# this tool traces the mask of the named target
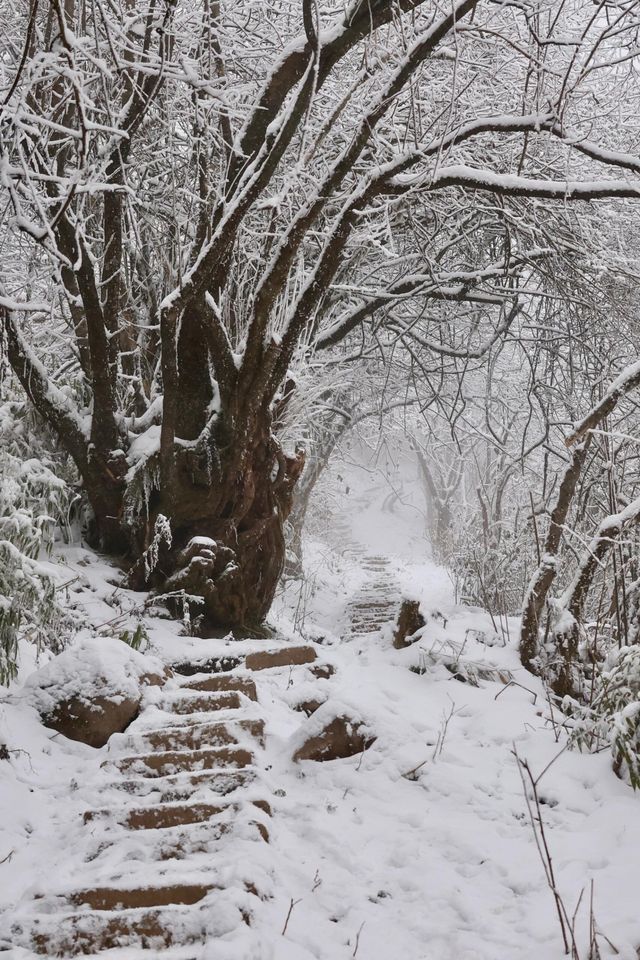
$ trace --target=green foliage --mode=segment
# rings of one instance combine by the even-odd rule
[[[143,651],[147,649],[150,643],[148,633],[143,623],[139,622],[134,631],[125,630],[119,638],[135,651]]]
[[[0,684],[7,684],[16,677],[18,646],[21,637],[35,644],[38,649],[49,648],[57,652],[61,649],[59,629],[65,614],[58,602],[53,579],[37,558],[44,552],[50,552],[55,529],[68,530],[72,505],[77,498],[65,478],[63,464],[56,462],[50,453],[44,453],[45,445],[31,419],[31,413],[25,404],[6,402],[0,405],[0,583]]]
[[[570,741],[573,746],[596,751],[610,745],[613,757],[613,766],[617,774],[635,789],[640,788],[640,645],[624,647],[611,655],[603,670],[596,675],[593,681],[593,695],[589,707],[580,708]]]
[[[55,584],[43,567],[24,553],[8,540],[0,540],[0,684],[7,684],[14,679],[17,671],[18,640],[20,635],[36,644],[38,648],[49,647],[57,648],[57,641],[51,642],[57,633],[55,628],[61,617],[56,598]]]

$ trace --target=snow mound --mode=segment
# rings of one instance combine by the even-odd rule
[[[144,655],[134,650],[120,639],[105,637],[86,638],[70,647],[27,678],[23,689],[28,701],[41,715],[51,714],[61,702],[74,699],[89,706],[98,694],[102,699],[120,702],[125,699],[139,700],[141,686],[164,674],[165,670],[163,663],[155,657]]]

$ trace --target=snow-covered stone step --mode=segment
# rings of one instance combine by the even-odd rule
[[[244,742],[249,736],[263,745],[264,739],[264,721],[260,719],[231,719],[223,722],[194,722],[177,726],[166,726],[161,728],[128,735],[123,742],[124,749],[138,752],[157,751],[166,752],[180,750],[200,750],[210,747],[222,746]]]
[[[130,888],[126,887],[101,887],[84,889],[68,895],[66,899],[72,906],[85,907],[94,911],[109,911],[109,912],[176,905],[191,905],[200,901],[213,889],[214,885],[178,883],[180,884],[157,885]]]
[[[269,829],[260,817],[253,817],[244,812],[242,817],[222,819],[219,818],[186,825],[182,827],[151,828],[141,833],[136,833],[136,837],[144,836],[147,846],[145,857],[145,871],[148,871],[148,865],[155,861],[181,861],[189,866],[189,876],[196,867],[195,859],[200,853],[209,857],[209,864],[215,863],[218,856],[240,837],[245,841],[255,842],[262,841],[269,842]]]
[[[186,676],[197,674],[221,674],[243,667],[251,671],[308,664],[317,659],[317,651],[309,645],[293,646],[287,644],[275,647],[257,647],[254,643],[247,646],[245,653],[241,652],[226,653],[206,659],[174,663],[171,666],[174,673]]]
[[[201,713],[216,713],[222,711],[237,711],[245,705],[241,694],[237,692],[200,694],[196,691],[185,691],[185,692],[166,697],[157,702],[158,707],[165,712],[180,715],[185,715]]]
[[[395,619],[394,612],[391,610],[386,613],[378,611],[357,611],[352,614],[352,623],[370,623],[380,625],[390,622]]]
[[[116,769],[122,773],[131,773],[146,777],[161,777],[184,771],[197,771],[228,767],[242,768],[253,765],[255,755],[246,749],[219,748],[221,749],[172,751],[133,755],[114,760],[105,761],[103,767]]]
[[[185,773],[154,778],[147,777],[116,780],[109,783],[107,789],[126,793],[133,796],[157,798],[159,803],[172,802],[190,797],[197,791],[207,790],[220,796],[224,796],[249,785],[256,777],[256,770],[250,769],[207,771],[199,773]]]
[[[365,616],[376,617],[380,619],[394,619],[396,612],[400,607],[400,603],[391,602],[382,604],[380,603],[374,603],[365,600],[356,604],[352,604],[348,607],[348,611],[351,616]]]
[[[211,889],[194,901],[152,908],[137,908],[113,911],[101,910],[88,910],[31,917],[30,921],[14,923],[12,929],[15,943],[43,955],[67,958],[127,947],[159,952],[168,947],[191,944],[200,944],[223,935],[241,924],[250,922],[251,911],[250,900],[256,896],[249,891],[236,891],[235,904],[229,903],[229,896],[223,896],[219,910],[215,909],[218,891]],[[191,894],[195,897],[201,891],[196,886]]]
[[[252,678],[234,675],[223,674],[193,678],[180,684],[180,690],[189,690],[212,693],[237,692],[254,701],[257,700],[256,684]]]
[[[104,824],[102,837],[96,836],[94,848],[89,847],[85,873],[91,883],[102,886],[119,883],[124,876],[129,885],[145,886],[152,875],[156,880],[193,881],[210,878],[211,872],[223,856],[228,861],[230,850],[234,851],[241,842],[246,858],[247,844],[269,842],[269,831],[264,812],[259,812],[257,806],[252,813],[248,805],[238,814],[226,813],[215,816],[210,820],[170,827],[150,827],[145,830],[129,832],[127,828]]]
[[[202,802],[160,803],[150,806],[125,806],[118,808],[105,808],[86,811],[84,815],[84,822],[105,821],[123,826],[131,830],[150,830],[165,829],[209,821],[219,815],[239,815],[241,811],[246,810],[248,806],[240,801],[224,801],[213,803]],[[270,815],[270,804],[265,800],[252,800],[249,804]]]
[[[352,613],[351,620],[351,626],[358,624],[372,625],[374,628],[378,629],[387,624],[394,622],[396,618],[394,609],[386,613],[382,612],[378,612],[368,613],[364,611]]]
[[[354,618],[351,623],[351,631],[356,634],[361,633],[371,633],[378,632],[392,620],[388,619],[372,619]]]

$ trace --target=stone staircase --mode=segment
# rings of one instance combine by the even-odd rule
[[[83,815],[80,840],[68,853],[78,882],[24,903],[11,924],[11,943],[34,956],[93,956],[109,950],[131,960],[141,951],[182,960],[198,960],[202,946],[250,924],[262,900],[269,895],[265,855],[258,852],[270,839],[271,809],[264,777],[265,724],[259,707],[258,686],[260,671],[315,670],[315,648],[283,646],[239,656],[231,671],[205,673],[184,665],[145,706],[125,734],[113,736],[97,779],[84,790],[92,802]],[[55,874],[47,869],[47,891],[55,885]]]
[[[354,546],[349,551],[345,551],[368,575],[367,580],[350,602],[347,609],[350,623],[350,634],[356,637],[378,633],[386,625],[395,621],[400,605],[401,592],[400,584],[389,560],[382,556],[371,554],[363,554]]]

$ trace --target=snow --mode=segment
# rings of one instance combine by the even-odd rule
[[[136,465],[140,462],[148,459],[159,451],[160,445],[161,426],[156,424],[152,424],[142,433],[133,439],[129,448],[128,460],[134,465]],[[131,467],[130,475],[135,470],[135,466]]]
[[[216,541],[209,537],[203,536],[197,536],[192,538],[189,542],[188,546],[199,546],[212,548],[216,548]]]
[[[640,181],[629,180],[557,181],[530,178],[462,165],[441,166],[427,176],[429,189],[435,190],[454,185],[500,193],[508,193],[512,196],[528,196],[561,199],[592,199],[602,197],[634,197],[640,195]],[[395,175],[392,181],[394,186],[401,188],[409,188],[415,185],[424,174],[417,175],[408,173]]]
[[[562,960],[562,939],[528,814],[514,749],[540,779],[541,807],[559,889],[571,916],[583,889],[575,930],[581,957],[587,957],[590,884],[594,881],[594,910],[599,930],[613,942],[620,960],[635,960],[640,938],[637,892],[640,886],[640,822],[637,795],[614,776],[609,755],[568,752],[560,718],[550,710],[541,682],[521,669],[515,647],[517,623],[504,624],[499,637],[486,611],[456,605],[450,577],[429,559],[418,479],[399,475],[395,465],[405,454],[394,450],[335,469],[324,485],[334,498],[313,517],[306,545],[307,587],[286,586],[274,607],[275,645],[306,639],[336,671],[332,679],[316,679],[303,667],[257,674],[259,702],[250,706],[266,723],[267,740],[255,793],[271,803],[270,844],[251,842],[249,825],[239,820],[232,836],[220,838],[215,853],[195,853],[175,864],[180,878],[192,883],[211,878],[227,887],[207,919],[211,936],[206,946],[166,951],[167,960],[359,960]],[[118,853],[97,854],[113,826],[111,821],[83,826],[81,813],[109,798],[115,807],[123,798],[108,793],[109,773],[100,764],[127,752],[129,740],[158,725],[163,716],[157,688],[149,689],[149,706],[128,730],[99,751],[67,740],[42,726],[32,704],[54,683],[81,685],[97,672],[126,683],[148,669],[149,658],[133,652],[115,636],[94,636],[115,618],[114,633],[143,617],[154,656],[164,662],[259,649],[266,641],[181,637],[181,625],[142,610],[141,596],[113,585],[115,571],[89,551],[74,546],[61,549],[58,575],[64,580],[79,576],[72,601],[92,619],[94,632],[10,691],[0,704],[0,740],[10,749],[9,761],[0,761],[0,862],[0,942],[12,960],[36,960],[27,950],[11,946],[7,931],[14,920],[28,914],[33,895],[53,896],[86,884],[144,882],[155,869],[162,830],[124,834]],[[383,597],[420,596],[427,623],[416,645],[394,651],[388,621],[367,633],[354,629],[354,604]],[[301,743],[337,714],[361,721],[376,739],[366,752],[343,761],[293,763],[292,756]],[[457,650],[460,662],[511,674],[516,682],[459,682],[437,653]],[[255,882],[268,898],[252,903],[253,925],[237,924],[238,880]],[[326,702],[309,719],[291,707],[313,696]],[[124,949],[104,954],[112,960],[135,960],[136,950]],[[204,823],[189,835],[202,840],[213,827]],[[602,958],[614,955],[601,937]],[[176,928],[187,921],[176,911]]]
[[[164,665],[157,657],[146,656],[134,650],[120,639],[102,636],[83,639],[67,649],[29,676],[24,684],[23,691],[31,705],[43,714],[51,712],[57,703],[72,697],[90,697],[98,691],[100,696],[108,699],[137,698],[140,693],[140,683],[146,675],[164,672]]]
[[[43,312],[48,314],[51,308],[49,304],[42,302],[22,301],[0,295],[0,307],[13,312],[19,311],[26,312]]]

